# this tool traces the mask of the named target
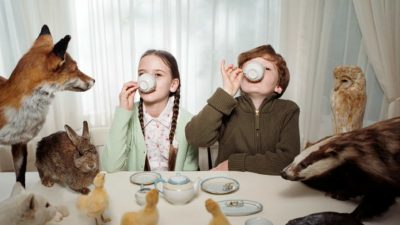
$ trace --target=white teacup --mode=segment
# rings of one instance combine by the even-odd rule
[[[259,217],[254,217],[256,218],[251,218],[246,221],[245,224],[246,225],[273,225],[273,223],[269,220],[265,218]]]
[[[243,72],[245,76],[248,80],[253,82],[257,82],[263,79],[265,68],[262,64],[256,61],[251,61],[244,66],[243,71]]]
[[[146,197],[147,193],[151,191],[151,189],[149,188],[142,188],[135,193],[135,198],[137,203],[142,206],[146,204]]]
[[[138,79],[139,90],[144,93],[149,93],[155,90],[156,86],[156,79],[155,75],[147,73],[143,73],[145,74],[140,75]]]

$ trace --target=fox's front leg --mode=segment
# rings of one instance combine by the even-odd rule
[[[25,186],[25,177],[27,161],[27,144],[25,143],[20,143],[12,145],[12,149],[13,161],[16,177],[16,181],[21,183],[24,188]]]

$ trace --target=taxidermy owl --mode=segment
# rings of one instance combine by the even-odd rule
[[[334,78],[334,89],[331,98],[332,119],[334,131],[335,134],[342,133],[357,129],[362,127],[364,114],[366,103],[366,83],[364,75],[361,69],[357,66],[340,66],[335,68],[333,72]]]

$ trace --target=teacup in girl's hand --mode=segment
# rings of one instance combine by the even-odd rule
[[[143,73],[145,74],[140,75],[138,79],[139,90],[144,93],[149,93],[155,90],[156,86],[156,79],[155,75],[147,73]]]

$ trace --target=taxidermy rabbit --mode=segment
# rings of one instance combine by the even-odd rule
[[[58,183],[65,184],[74,190],[83,194],[87,194],[90,190],[86,187],[92,183],[94,178],[99,171],[99,157],[95,146],[90,143],[90,136],[87,122],[84,120],[82,136],[78,136],[68,125],[65,125],[66,132],[62,131],[53,134],[42,139],[38,144],[36,155],[36,165],[43,185],[50,187],[56,182]]]
[[[93,181],[95,188],[88,196],[84,195],[79,198],[77,202],[77,208],[86,214],[86,215],[95,219],[97,225],[103,224],[111,221],[111,218],[104,218],[103,215],[104,212],[107,208],[109,204],[108,199],[109,201],[108,195],[104,188],[105,178],[105,173],[98,173]]]
[[[12,225],[49,225],[54,224],[62,220],[62,218],[68,216],[69,213],[67,208],[63,206],[57,207],[49,204],[46,199],[39,195],[25,191],[21,184],[18,181],[14,186],[10,198],[0,203],[0,220],[1,224]]]
[[[137,212],[128,212],[124,214],[121,220],[121,225],[154,225],[158,224],[159,215],[157,207],[158,199],[159,199],[158,190],[154,189],[147,193],[146,198],[146,203],[145,207],[141,210]]]
[[[219,206],[218,203],[217,203],[211,199],[207,199],[205,203],[206,208],[208,212],[212,214],[212,218],[209,224],[210,225],[230,225],[229,221],[227,220],[225,216],[221,211]]]

